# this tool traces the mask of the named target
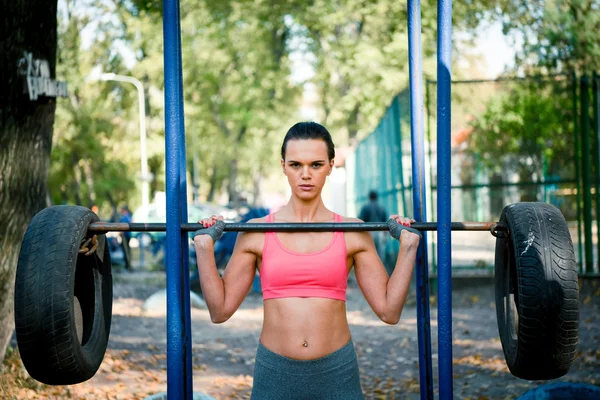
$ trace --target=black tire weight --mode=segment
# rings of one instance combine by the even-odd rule
[[[556,207],[543,203],[518,203],[505,207],[502,213],[500,223],[508,225],[510,233],[508,237],[498,237],[496,244],[495,277],[496,285],[496,307],[499,332],[508,367],[512,374],[522,379],[533,380],[553,379],[565,375],[575,359],[578,341],[579,313],[579,296],[577,267],[572,241],[565,218]]]
[[[32,220],[27,229],[20,252],[15,283],[15,326],[20,355],[27,370],[34,379],[47,384],[56,385],[76,384],[89,379],[95,374],[103,359],[108,342],[112,313],[112,281],[110,255],[104,234],[98,236],[99,246],[95,254],[88,256],[78,253],[83,239],[88,237],[87,228],[90,223],[98,221],[98,217],[89,209],[77,206],[53,206],[40,211]]]

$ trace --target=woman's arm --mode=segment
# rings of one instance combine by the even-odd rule
[[[372,237],[368,232],[361,232],[353,236],[356,241],[357,251],[354,255],[354,264],[357,281],[367,301],[377,316],[384,322],[390,324],[398,323],[408,292],[411,278],[416,258],[416,254],[420,238],[417,234],[402,230],[400,238],[400,248],[394,271],[389,277],[376,251]],[[407,219],[400,219],[406,223]]]
[[[232,254],[222,278],[218,273],[214,256],[214,244],[212,238],[207,235],[197,235],[194,239],[194,245],[196,249],[201,289],[213,323],[222,323],[228,320],[239,307],[250,289],[254,278],[257,258],[253,246],[259,238],[257,233],[239,233]]]

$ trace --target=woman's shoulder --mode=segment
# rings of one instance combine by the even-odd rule
[[[247,232],[239,232],[236,241],[236,247],[238,242],[240,248],[246,249],[246,251],[259,255],[262,254],[262,251],[264,243],[264,232],[254,232],[251,231]],[[258,218],[253,218],[246,221],[245,224],[266,223],[266,217],[260,217]]]

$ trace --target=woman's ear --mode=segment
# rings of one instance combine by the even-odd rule
[[[285,161],[286,160],[282,159],[279,161],[281,162],[281,166],[284,174],[285,172]]]

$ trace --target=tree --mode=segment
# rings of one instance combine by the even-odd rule
[[[521,51],[517,53],[517,63],[524,72],[538,71],[545,72],[570,72],[574,71],[579,73],[597,71],[600,67],[600,44],[597,39],[597,33],[600,29],[600,4],[594,0],[541,1],[525,2],[515,0],[501,0],[492,16],[502,20],[505,34],[510,34],[522,41]]]
[[[203,119],[215,128],[221,144],[215,160],[226,160],[229,201],[234,203],[240,200],[240,191],[249,191],[265,171],[264,155],[273,154],[280,142],[283,128],[290,125],[298,91],[289,81],[290,69],[288,54],[289,28],[284,19],[291,10],[283,5],[272,7],[266,3],[258,4],[251,2],[233,2],[226,4],[215,4],[199,15],[194,14],[201,11],[198,6],[189,11],[183,21],[185,32],[190,32],[185,26],[195,26],[198,20],[206,21],[202,33],[188,36],[187,44],[184,35],[184,48],[196,55],[185,59],[184,71],[185,85],[189,90],[186,104],[203,115]],[[212,167],[212,174],[218,173],[218,168]]]
[[[517,174],[520,182],[542,181],[546,176],[553,176],[571,180],[574,175],[573,165],[563,161],[572,159],[574,150],[573,137],[572,91],[571,81],[564,78],[533,80],[515,85],[507,92],[492,98],[487,104],[485,112],[471,122],[473,130],[468,140],[468,151],[481,162],[493,176],[511,173]],[[537,200],[535,194],[531,193],[531,188],[526,188],[521,194],[521,201]]]
[[[563,163],[574,156],[573,113],[573,87],[564,76],[555,78],[548,77],[542,85],[537,79],[511,88],[507,93],[488,102],[486,111],[471,123],[475,130],[468,141],[473,155],[479,154],[492,172],[499,172],[503,165],[510,165],[518,173],[520,181],[531,181],[546,175],[568,179],[574,179],[574,163]],[[600,48],[596,33],[600,28],[600,5],[594,0],[538,1],[525,3],[513,0],[502,0],[489,12],[482,16],[502,21],[505,34],[510,35],[517,42],[522,42],[517,47],[515,72],[531,75],[546,74],[588,73],[600,69]],[[570,202],[563,210],[574,216],[576,203]],[[531,193],[521,192],[522,200],[529,200],[533,197]]]
[[[36,68],[30,61],[43,60],[48,64],[39,64],[51,78],[55,77],[57,38],[57,0],[6,0],[1,3],[3,15],[0,33],[0,222],[0,308],[0,360],[4,360],[5,350],[14,330],[13,309],[14,279],[20,246],[27,225],[36,212],[43,208],[46,203],[47,189],[47,176],[50,157],[56,100],[52,97],[41,96],[32,101],[24,90],[24,75],[29,67]],[[25,53],[31,53],[31,59],[24,58]]]
[[[357,140],[360,132],[366,132],[374,127],[393,96],[407,84],[408,58],[406,28],[407,11],[405,3],[388,1],[374,2],[360,0],[332,2],[319,0],[310,3],[306,10],[297,16],[298,22],[306,28],[308,51],[313,54],[315,74],[311,80],[317,89],[321,103],[322,111],[321,120],[332,132],[341,131],[345,133],[345,137],[337,137],[338,141],[344,144]]]
[[[393,97],[408,85],[408,11],[406,2],[387,0],[374,1],[364,0],[336,1],[324,0],[310,1],[295,17],[300,25],[304,26],[308,52],[313,55],[315,75],[311,80],[320,96],[322,110],[321,119],[333,132],[342,131],[345,136],[336,137],[343,145],[358,140],[374,129]],[[421,5],[423,63],[424,75],[434,79],[436,67],[437,1],[423,1]],[[482,15],[494,7],[491,3],[484,2],[455,2],[453,9],[453,30],[463,32],[471,32],[474,37]]]
[[[94,65],[120,73],[124,69],[118,54],[112,54],[112,43],[121,33],[119,27],[115,28],[110,16],[115,11],[95,7],[84,0],[64,0],[58,18],[58,35],[57,70],[60,76],[68,76],[70,88],[69,99],[57,104],[54,140],[49,177],[51,199],[53,203],[67,203],[88,206],[110,204],[115,214],[119,203],[127,200],[134,191],[134,178],[139,170],[139,161],[134,158],[138,153],[137,94],[130,86],[109,82],[90,81],[88,77]],[[96,32],[94,40],[88,47],[82,48],[81,33],[92,26]]]
[[[291,55],[302,51],[313,60],[315,75],[311,80],[321,101],[322,111],[319,121],[327,125],[340,147],[359,138],[374,127],[392,98],[408,82],[407,8],[405,3],[383,0],[375,2],[367,0],[337,1],[310,0],[298,2],[233,0],[229,1],[182,1],[182,41],[185,106],[188,159],[194,160],[199,175],[193,181],[206,189],[201,191],[211,201],[226,183],[230,200],[235,200],[241,191],[249,191],[266,171],[265,164],[259,156],[268,157],[275,155],[283,130],[300,117],[293,112],[298,108],[299,89],[305,82],[295,82],[291,77]],[[137,56],[136,75],[148,74],[151,83],[161,89],[160,50],[161,37],[156,37],[162,14],[160,1],[135,0],[131,2],[114,0],[120,10],[120,17],[127,29],[127,43]],[[422,9],[425,67],[434,68],[436,16],[436,2],[424,2]],[[478,15],[493,6],[488,3],[461,5],[454,8],[455,25],[460,29],[470,29],[479,23]]]
[[[278,3],[243,1],[211,1],[205,2],[190,1],[181,3],[181,27],[186,128],[187,159],[196,163],[194,183],[200,186],[200,191],[208,201],[213,201],[224,185],[230,202],[234,203],[242,198],[244,194],[253,194],[257,182],[271,163],[264,163],[261,159],[274,157],[285,127],[291,126],[300,88],[290,82],[289,39],[290,35],[285,16],[294,10],[284,2]],[[128,28],[129,47],[138,49],[139,58],[134,70],[138,75],[147,74],[154,85],[161,89],[162,70],[155,67],[162,64],[162,49],[155,44],[162,39],[153,40],[162,10],[150,2],[121,4],[130,15],[122,14]]]

